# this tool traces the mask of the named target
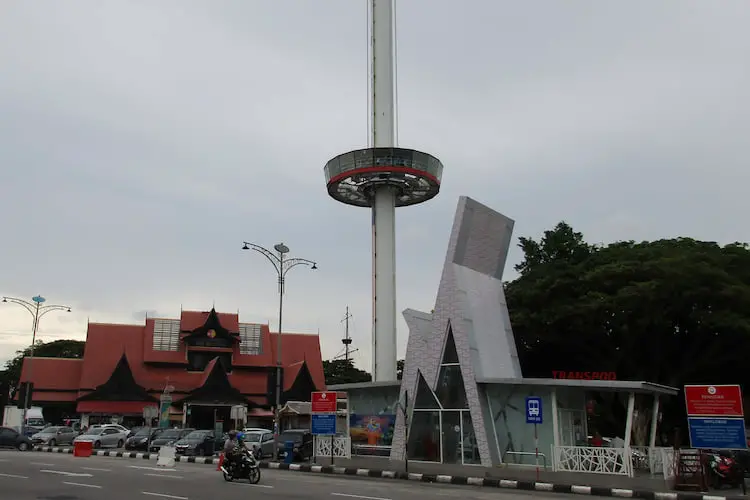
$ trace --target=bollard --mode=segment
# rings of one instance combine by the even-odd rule
[[[93,444],[90,442],[75,442],[73,446],[73,456],[76,457],[85,457],[83,458],[90,457],[93,453]]]
[[[225,457],[223,451],[221,454],[220,452],[218,464],[216,470],[217,471],[221,471],[221,467],[223,466],[224,460]]]
[[[284,462],[288,464],[289,464],[293,463],[294,459],[294,442],[292,441],[286,441],[285,444],[285,458]]]

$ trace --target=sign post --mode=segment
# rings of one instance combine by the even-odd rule
[[[330,391],[318,391],[311,394],[311,433],[317,438],[320,436],[330,436],[331,442],[331,465],[334,465],[334,438],[336,434],[337,414],[337,393]]]
[[[538,425],[543,423],[542,401],[541,397],[531,396],[526,397],[526,423],[534,425],[535,456],[536,476],[536,480],[540,481],[539,458]]]
[[[697,449],[730,450],[747,450],[747,440],[745,434],[744,412],[742,401],[742,392],[739,385],[686,385],[684,388],[688,421],[689,435],[691,447]]]

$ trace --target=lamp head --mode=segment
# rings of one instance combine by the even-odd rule
[[[244,243],[242,249],[243,250],[248,250],[250,249],[247,243]]]
[[[314,261],[311,267],[312,270],[317,270],[318,268],[317,269],[317,265]]]
[[[71,308],[69,306],[66,311],[66,312],[70,313],[71,312]]]
[[[3,297],[2,301],[3,303],[7,303],[7,298]]]

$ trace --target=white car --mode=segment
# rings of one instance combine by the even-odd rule
[[[130,429],[127,428],[119,424],[97,424],[90,427],[92,429],[101,427],[108,428],[115,428],[121,431],[126,432],[130,432]]]
[[[128,429],[122,430],[121,426],[95,426],[73,440],[73,443],[84,442],[91,442],[94,448],[109,447],[122,448],[129,433]]]

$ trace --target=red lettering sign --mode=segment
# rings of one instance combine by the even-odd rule
[[[337,393],[329,391],[322,391],[320,392],[312,392],[311,397],[311,413],[336,413],[337,407]]]
[[[556,379],[583,380],[617,380],[616,372],[592,371],[581,372],[579,371],[552,371],[553,378]]]
[[[711,416],[734,417],[744,417],[742,398],[742,393],[739,385],[691,385],[684,387],[687,412],[688,416]]]

